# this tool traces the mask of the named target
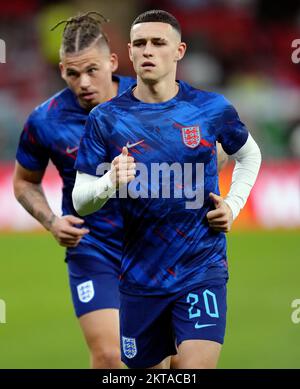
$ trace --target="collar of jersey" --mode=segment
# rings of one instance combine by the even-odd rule
[[[182,98],[183,92],[183,86],[182,81],[178,80],[176,80],[178,84],[179,87],[178,92],[173,98],[167,101],[159,103],[147,103],[137,99],[133,94],[133,90],[136,86],[136,84],[132,86],[128,92],[128,96],[135,105],[135,106],[140,108],[143,107],[143,108],[158,109],[167,108],[176,105],[181,98]]]

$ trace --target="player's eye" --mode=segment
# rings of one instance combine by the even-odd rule
[[[67,76],[70,77],[74,77],[78,76],[77,73],[71,70],[69,71],[67,71]]]
[[[138,47],[140,47],[145,44],[142,42],[135,42],[134,41],[133,46]]]
[[[88,70],[88,74],[92,74],[96,72],[98,69],[99,68],[94,67],[89,69]]]

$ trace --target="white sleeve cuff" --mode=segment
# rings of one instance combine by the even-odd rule
[[[233,171],[231,187],[229,192],[225,199],[225,201],[231,209],[233,214],[233,220],[237,217],[240,211],[244,206],[247,200],[251,190],[256,180],[259,170],[261,162],[261,154],[258,146],[250,134],[249,133],[246,143],[236,153],[232,155],[235,161],[235,166]]]
[[[116,190],[110,178],[110,171],[105,174],[100,178],[98,177],[77,171],[75,183],[72,194],[73,204],[76,211],[79,215],[84,216],[95,212],[102,208],[109,198],[113,196]]]

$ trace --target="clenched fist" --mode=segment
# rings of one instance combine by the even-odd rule
[[[52,221],[50,225],[49,230],[61,246],[66,247],[76,247],[79,243],[83,236],[89,233],[89,230],[86,228],[79,228],[80,225],[84,224],[84,220],[79,218],[72,215],[66,215],[62,217],[55,216]]]
[[[213,201],[215,208],[207,213],[207,218],[209,225],[213,229],[218,232],[229,232],[231,228],[233,222],[233,218],[232,211],[228,204],[224,201],[222,197],[217,195],[213,193],[210,193],[210,197]]]
[[[125,185],[135,179],[136,171],[136,165],[134,162],[134,158],[128,155],[128,149],[123,146],[122,153],[113,160],[111,166],[111,173],[110,178],[114,186],[118,189],[122,186]]]

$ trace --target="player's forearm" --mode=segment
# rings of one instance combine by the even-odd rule
[[[14,189],[15,197],[28,213],[30,214],[38,221],[48,230],[49,230],[54,220],[56,215],[54,214],[49,206],[41,185],[28,182],[24,181],[19,182],[14,184]]]
[[[232,156],[236,162],[233,173],[231,186],[228,194],[225,199],[226,203],[230,206],[233,214],[233,220],[237,217],[240,211],[244,206],[247,200],[251,190],[256,180],[259,170],[261,162],[261,154],[258,146],[249,133],[247,141],[243,147],[236,153],[232,155]]]
[[[104,205],[115,192],[115,188],[112,183],[110,179],[110,172],[106,173],[101,178],[80,172],[77,172],[76,179],[72,195],[74,208],[79,215],[84,216],[95,212],[102,208]]]

